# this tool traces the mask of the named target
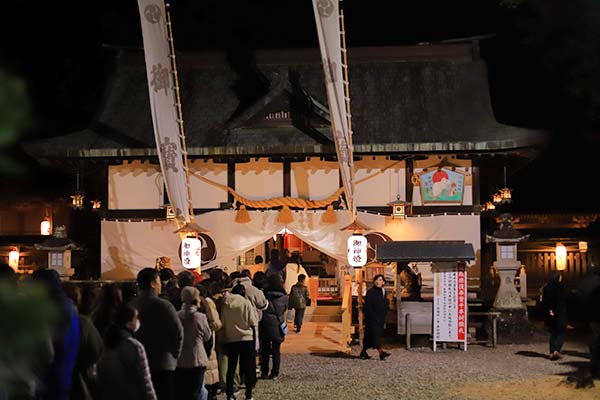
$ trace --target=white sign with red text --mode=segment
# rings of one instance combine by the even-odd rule
[[[433,328],[434,342],[464,342],[466,345],[467,319],[467,288],[466,283],[467,277],[466,266],[462,263],[437,263],[433,265],[434,273],[434,303]]]

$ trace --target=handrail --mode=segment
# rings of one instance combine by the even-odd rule
[[[350,350],[349,342],[351,342],[352,320],[352,277],[349,275],[345,275],[344,278],[345,281],[344,285],[344,289],[341,307],[342,313],[342,344],[346,346],[348,351]]]

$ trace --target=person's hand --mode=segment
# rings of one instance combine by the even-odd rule
[[[549,313],[550,316],[554,317],[555,315],[553,310],[550,310]]]

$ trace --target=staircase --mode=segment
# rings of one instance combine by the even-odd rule
[[[342,310],[340,306],[332,306],[316,305],[318,306],[306,308],[302,329],[300,334],[296,334],[293,329],[293,323],[289,323],[289,332],[281,348],[282,353],[319,353],[346,352],[348,349],[342,338]]]

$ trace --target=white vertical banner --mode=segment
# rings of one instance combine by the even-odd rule
[[[437,263],[433,266],[434,286],[433,330],[434,340],[434,349],[436,342],[462,342],[466,344],[467,314],[466,297],[467,299],[466,276],[466,268],[464,263]]]
[[[344,89],[344,77],[342,66],[339,12],[338,0],[313,0],[313,5],[326,85],[333,134],[339,166],[348,207],[352,214],[352,221],[356,216],[356,207],[354,201],[354,173],[352,140],[349,128]]]
[[[183,157],[174,90],[174,81],[168,39],[167,23],[164,0],[138,0],[141,21],[151,112],[155,138],[160,165],[170,202],[175,211],[176,217],[181,223],[190,222],[189,208],[190,200],[187,188],[186,172],[184,168]]]

